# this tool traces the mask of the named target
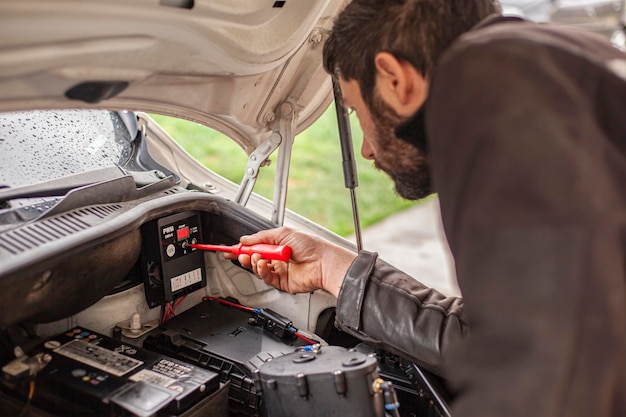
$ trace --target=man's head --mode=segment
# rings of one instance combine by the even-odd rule
[[[352,0],[337,17],[330,35],[324,46],[324,67],[328,73],[340,75],[345,80],[357,79],[366,103],[370,106],[376,77],[375,56],[382,52],[388,52],[399,60],[410,63],[424,78],[428,79],[434,66],[442,52],[450,46],[459,36],[467,31],[487,16],[500,12],[499,0]]]
[[[412,144],[395,138],[395,128],[418,110],[426,99],[428,91],[428,80],[441,53],[457,38],[488,15],[498,13],[500,9],[496,0],[354,0],[340,14],[324,47],[324,64],[326,71],[338,77],[342,88],[345,106],[355,109],[364,133],[362,153],[365,158],[375,160],[375,165],[391,176],[395,183],[397,192],[403,197],[409,199],[418,199],[430,194],[429,170],[425,153]]]

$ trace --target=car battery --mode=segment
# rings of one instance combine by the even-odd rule
[[[374,388],[376,382],[380,381],[377,366],[376,358],[356,351],[334,346],[327,346],[315,351],[302,351],[291,353],[264,363],[256,374],[258,389],[262,393],[268,417],[283,417],[296,416],[303,417],[326,416],[342,416],[383,417],[385,413],[383,394]]]
[[[262,398],[256,391],[254,380],[254,371],[266,361],[292,352],[305,344],[302,340],[292,337],[279,338],[282,333],[277,331],[276,326],[261,325],[261,320],[255,314],[212,301],[205,301],[169,320],[149,335],[144,342],[144,347],[216,372],[220,375],[220,382],[229,384],[230,409],[239,415],[257,416],[262,414]]]
[[[61,415],[66,415],[127,416],[145,417],[158,416],[180,416],[219,389],[219,378],[216,373],[151,351],[118,341],[98,333],[82,328],[75,328],[51,338],[27,353],[27,358],[38,358],[42,364],[35,374],[24,372],[28,359],[21,362],[17,360],[3,368],[4,380],[15,388],[27,387],[29,379],[34,386],[33,404]]]

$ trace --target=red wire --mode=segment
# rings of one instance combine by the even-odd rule
[[[207,300],[216,301],[226,305],[244,310],[250,312],[254,312],[253,308],[234,303],[224,300],[220,298],[210,296],[207,296],[203,297],[203,300]]]
[[[170,318],[175,316],[175,310],[185,299],[187,295],[185,295],[181,297],[172,302],[169,302],[165,304],[165,309],[161,324],[163,324],[170,319]]]
[[[168,312],[168,307],[169,303],[166,303],[164,309],[163,316],[161,322],[161,324],[164,324],[167,320],[169,315]]]
[[[293,334],[297,337],[299,338],[308,344],[312,345],[316,343],[316,342],[309,339],[298,332],[294,332]]]
[[[226,305],[244,310],[250,312],[256,312],[254,308],[249,307],[239,304],[233,303],[223,299],[215,297],[209,296],[204,296],[202,300],[207,300],[216,301]],[[310,339],[297,332],[292,333],[306,343],[312,345],[318,343]]]
[[[168,301],[165,305],[165,307],[163,317],[161,323],[162,324],[169,320],[170,316],[171,307],[171,303],[169,302]]]
[[[188,295],[184,295],[176,300],[174,304],[173,309],[177,308],[185,299],[187,296]],[[173,314],[173,311],[172,312]]]

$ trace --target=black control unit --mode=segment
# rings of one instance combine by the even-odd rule
[[[196,212],[182,212],[145,223],[141,229],[143,241],[142,250],[142,272],[144,279],[146,299],[150,308],[172,301],[176,298],[194,291],[206,286],[206,275],[204,263],[204,254],[200,251],[190,248],[187,244],[200,242],[202,238],[200,215]]]

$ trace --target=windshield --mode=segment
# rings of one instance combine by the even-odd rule
[[[0,186],[15,187],[32,184],[105,167],[124,164],[131,155],[133,139],[120,114],[116,112],[100,110],[39,110],[35,111],[0,113],[0,168]]]

